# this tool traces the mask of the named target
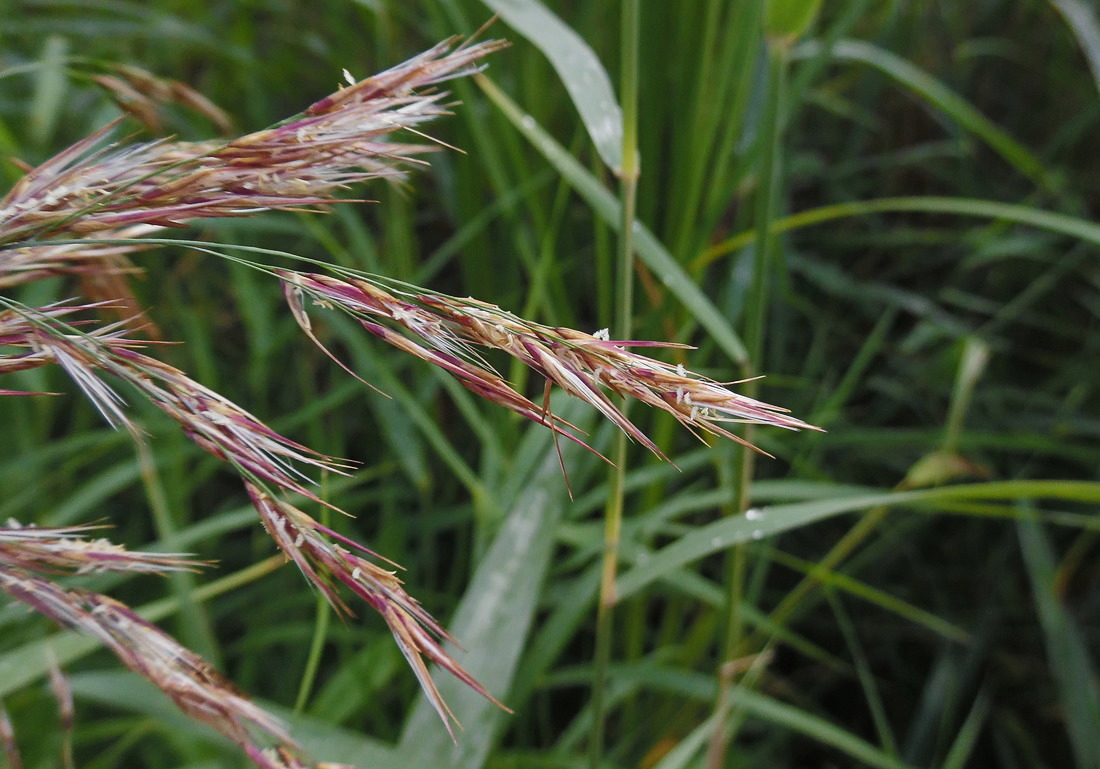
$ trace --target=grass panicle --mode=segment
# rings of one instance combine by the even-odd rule
[[[480,59],[503,46],[492,41],[474,44],[444,43],[380,74],[347,85],[276,126],[225,142],[107,143],[116,126],[108,125],[24,174],[0,203],[0,287],[22,285],[55,275],[116,277],[133,271],[127,257],[157,245],[148,235],[204,219],[248,216],[274,209],[300,211],[337,201],[336,192],[368,180],[401,174],[436,144],[390,141],[399,130],[424,137],[417,127],[445,112],[438,84],[477,71]],[[304,467],[344,475],[355,467],[283,436],[233,402],[143,350],[161,343],[139,338],[143,327],[139,315],[104,325],[88,318],[89,311],[120,308],[105,301],[32,307],[4,298],[0,319],[0,374],[54,365],[62,369],[111,425],[145,441],[144,431],[126,412],[127,401],[104,375],[122,382],[173,420],[196,446],[236,469],[265,528],[279,548],[342,616],[353,614],[337,590],[341,584],[381,615],[432,705],[451,735],[456,720],[432,679],[427,664],[436,664],[499,706],[498,701],[442,647],[451,638],[368,549],[322,525],[290,502],[289,494],[334,508],[313,489]],[[279,270],[295,321],[318,345],[303,300],[352,314],[369,333],[456,376],[467,389],[589,448],[572,425],[522,395],[484,360],[478,349],[501,350],[554,385],[594,407],[629,436],[663,458],[663,451],[612,402],[607,393],[630,397],[667,412],[693,432],[743,440],[721,424],[757,422],[795,430],[812,427],[772,405],[738,395],[717,382],[631,351],[632,347],[685,347],[672,343],[610,340],[609,335],[533,323],[474,298],[461,300],[419,289],[392,293],[369,279]],[[225,733],[260,767],[298,766],[295,750],[282,726],[237,695],[209,665],[118,602],[98,594],[63,589],[21,570],[47,566],[87,571],[122,569],[156,571],[186,567],[179,557],[132,553],[105,542],[74,539],[81,527],[13,528],[0,531],[0,561],[5,592],[56,621],[99,638],[128,666],[168,693],[182,710]],[[251,739],[248,724],[283,744],[265,748]],[[125,94],[120,82],[99,83]]]
[[[200,219],[246,216],[273,209],[296,210],[334,201],[335,192],[373,178],[392,176],[435,145],[391,142],[387,135],[404,130],[423,136],[415,127],[444,113],[437,84],[476,71],[478,60],[502,46],[499,41],[455,46],[452,40],[367,80],[354,81],[280,125],[226,142],[158,141],[146,144],[106,145],[115,125],[106,126],[26,173],[0,202],[0,286],[12,287],[55,275],[130,271],[116,260],[156,244],[125,241]],[[136,440],[144,440],[143,431],[124,410],[126,401],[102,375],[122,381],[174,420],[193,443],[238,470],[269,534],[336,608],[351,613],[334,590],[339,581],[381,614],[449,731],[453,718],[433,683],[423,658],[448,670],[485,696],[493,699],[438,643],[448,635],[403,589],[394,575],[332,540],[355,546],[267,489],[323,503],[299,465],[343,474],[351,466],[280,435],[247,411],[170,365],[138,350],[151,344],[128,335],[141,329],[133,319],[95,327],[79,313],[103,308],[103,303],[57,304],[35,308],[4,298],[0,318],[0,374],[57,364],[113,427],[125,427]],[[184,712],[209,724],[237,743],[258,767],[302,766],[282,725],[238,695],[209,665],[113,599],[97,594],[64,589],[22,571],[28,568],[72,568],[79,572],[117,569],[156,571],[184,567],[178,556],[131,553],[106,542],[75,539],[82,527],[9,528],[0,531],[0,585],[11,596],[60,623],[99,638],[126,665],[166,692]],[[250,737],[249,724],[285,744],[263,747]],[[95,235],[102,242],[58,239]]]

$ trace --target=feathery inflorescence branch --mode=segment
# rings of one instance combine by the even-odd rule
[[[394,572],[381,568],[358,553],[378,558],[377,554],[325,527],[296,507],[267,493],[255,484],[245,483],[253,505],[260,513],[266,529],[282,550],[299,568],[311,583],[319,587],[327,600],[339,612],[346,615],[352,613],[337,592],[338,585],[343,584],[382,616],[431,703],[453,737],[453,723],[457,723],[431,678],[424,660],[436,663],[494,703],[499,704],[481,685],[444,650],[442,641],[454,641],[446,632],[405,590]]]
[[[65,769],[74,769],[75,765],[72,754],[72,738],[75,725],[75,712],[72,688],[69,679],[62,670],[53,652],[49,649],[48,654],[50,686],[58,706],[58,720],[63,735],[62,764]]]
[[[298,209],[330,202],[339,190],[375,177],[401,174],[405,166],[436,145],[387,141],[389,134],[415,127],[444,113],[445,92],[429,90],[436,84],[473,72],[477,61],[504,44],[492,41],[452,49],[446,42],[379,75],[354,83],[313,104],[305,112],[278,125],[226,142],[197,142],[162,141],[126,146],[105,145],[114,127],[109,125],[29,171],[0,202],[0,245],[49,236],[110,231],[137,224],[180,226],[190,219],[243,216],[271,209]]]
[[[580,442],[561,422],[513,389],[477,354],[477,348],[494,349],[507,353],[571,395],[589,403],[631,437],[659,456],[665,457],[657,445],[624,415],[607,393],[626,396],[667,412],[695,434],[710,433],[745,444],[744,440],[721,425],[731,423],[770,425],[788,429],[816,429],[779,407],[735,393],[724,384],[661,361],[632,352],[631,347],[687,347],[664,342],[610,340],[605,333],[593,335],[565,327],[551,327],[528,321],[484,302],[426,293],[398,297],[374,281],[359,277],[336,278],[326,275],[279,270],[293,315],[310,338],[320,345],[305,309],[305,298],[324,308],[338,308],[357,318],[366,330],[397,347],[448,371],[467,387],[482,396]],[[383,318],[419,339],[424,345],[374,319]]]
[[[191,560],[187,554],[131,551],[104,538],[86,539],[83,534],[107,527],[102,525],[82,525],[62,527],[25,526],[14,520],[9,520],[7,525],[0,528],[0,564],[28,570],[56,572],[69,571],[79,574],[111,571],[161,573],[166,571],[195,570],[204,563]]]
[[[78,536],[97,526],[49,527],[24,527],[13,521],[0,529],[0,590],[59,623],[97,638],[126,665],[166,693],[183,712],[209,725],[240,746],[260,769],[330,769],[337,765],[303,763],[302,754],[278,719],[254,704],[205,661],[120,602],[100,594],[77,589],[65,589],[44,578],[28,574],[26,570],[51,571],[71,570],[78,574],[90,571],[125,571],[160,572],[194,568],[204,564],[186,559],[184,555],[134,552],[103,539],[87,540]],[[71,689],[55,662],[49,668],[63,729],[71,732],[73,716]],[[19,766],[12,726],[5,713],[0,713],[0,734],[10,765]],[[260,744],[256,732],[278,741],[275,745]]]
[[[242,474],[318,501],[318,497],[303,484],[309,481],[293,463],[310,465],[335,472],[343,472],[349,465],[314,451],[283,436],[228,399],[196,382],[178,369],[136,350],[150,343],[127,338],[125,321],[87,332],[72,333],[55,325],[56,318],[90,307],[57,305],[42,310],[12,309],[0,313],[0,344],[29,350],[25,353],[0,358],[0,372],[30,368],[55,363],[61,366],[112,425],[125,427],[137,436],[141,432],[121,408],[126,401],[99,376],[103,370],[132,385],[143,396],[179,423],[189,438],[206,451],[234,465]]]
[[[263,749],[252,734],[254,730],[265,733],[285,745],[293,746],[293,742],[280,721],[248,700],[204,660],[121,603],[101,594],[75,589],[64,589],[46,579],[0,564],[0,590],[58,623],[94,637],[115,654],[125,666],[141,675],[167,694],[179,708],[190,716],[209,725],[242,747],[250,755],[262,755]]]
[[[99,233],[104,240],[113,242],[100,242],[79,240],[56,243],[48,241],[0,250],[0,289],[6,288],[60,275],[94,275],[102,277],[104,273],[117,274],[134,274],[139,272],[124,259],[125,255],[152,248],[154,244],[146,242],[130,243],[117,241],[144,237],[161,229],[151,225],[135,225],[127,228]]]

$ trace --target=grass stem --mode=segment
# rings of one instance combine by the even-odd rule
[[[328,629],[332,611],[331,605],[319,590],[315,598],[315,622],[310,647],[294,707],[295,714],[303,712],[314,684],[320,664],[325,642],[328,636]],[[331,526],[332,511],[324,505],[318,505],[320,520],[325,527]],[[322,477],[323,491],[322,498],[327,497],[328,472],[323,472]]]
[[[752,284],[746,299],[744,337],[748,354],[743,372],[746,379],[756,376],[763,351],[764,328],[769,295],[770,259],[775,237],[770,223],[775,217],[777,206],[776,200],[780,167],[782,97],[786,78],[787,52],[784,46],[769,45],[766,102],[762,116],[760,164],[755,213],[757,237],[754,242]],[[728,555],[726,574],[727,611],[721,665],[748,652],[743,641],[743,617],[742,606],[747,558],[744,545],[736,545]],[[756,452],[742,445],[738,450],[737,501],[733,514],[743,514],[750,506],[752,480],[755,468]],[[726,720],[720,719],[708,749],[708,766],[716,769],[724,764],[726,746],[731,736],[722,726]],[[744,393],[751,398],[758,397],[758,381],[752,380],[745,384]],[[742,436],[751,444],[755,434],[751,425],[746,425]],[[720,698],[715,708],[721,710],[723,704]]]
[[[619,169],[621,208],[617,278],[617,307],[614,335],[622,339],[629,339],[632,332],[634,264],[633,236],[639,171],[637,141],[639,0],[626,0],[622,5],[621,26],[621,95],[623,125],[621,170]],[[592,703],[593,721],[589,753],[590,767],[596,769],[602,760],[605,726],[605,694],[611,657],[614,626],[615,586],[624,502],[628,441],[624,432],[617,436],[606,508],[599,603],[597,611],[596,650]]]

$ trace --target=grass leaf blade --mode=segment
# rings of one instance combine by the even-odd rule
[[[617,102],[610,79],[595,53],[577,33],[537,0],[481,0],[506,22],[542,51],[549,60],[565,86],[602,160],[617,174],[622,168],[622,139],[623,133],[622,112]]]
[[[915,93],[922,99],[948,115],[952,119],[981,139],[1019,171],[1040,186],[1048,188],[1052,185],[1043,162],[1015,139],[975,108],[972,104],[925,71],[902,58],[870,43],[856,40],[842,40],[831,46],[831,55],[837,59],[864,63],[884,73]],[[808,41],[795,48],[796,55],[811,57],[821,54],[821,44],[814,41]]]
[[[448,624],[449,632],[469,650],[457,655],[462,663],[490,692],[503,697],[510,687],[531,628],[554,543],[553,532],[568,500],[556,454],[549,448],[550,436],[540,429],[529,431],[529,440],[546,444],[542,461],[513,498],[510,513],[479,565],[452,620]],[[438,688],[462,727],[454,743],[438,723],[437,714],[422,694],[405,726],[397,754],[411,766],[451,766],[472,769],[483,766],[504,722],[505,712],[459,681],[449,677],[439,681]],[[576,455],[576,447],[569,447],[567,457]]]
[[[1050,541],[1038,522],[1021,520],[1017,525],[1018,537],[1028,572],[1049,658],[1049,663],[1059,688],[1067,729],[1078,768],[1100,767],[1100,740],[1097,736],[1097,726],[1100,722],[1100,691],[1096,669],[1090,656],[1084,635],[1056,594],[1057,565]]]

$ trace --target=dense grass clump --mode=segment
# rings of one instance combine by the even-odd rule
[[[1087,2],[896,3],[775,1],[674,3],[424,2],[3,4],[0,145],[6,194],[0,224],[0,582],[1,745],[9,767],[315,766],[411,767],[1100,766],[1100,682],[1097,678],[1098,343],[1100,19]]]

